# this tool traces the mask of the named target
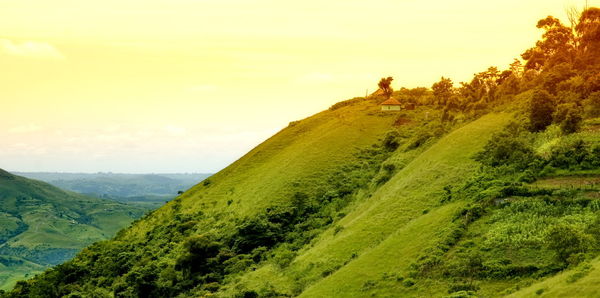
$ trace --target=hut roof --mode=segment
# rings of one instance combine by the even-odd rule
[[[391,98],[389,98],[389,99],[381,103],[381,105],[401,105],[401,104],[398,100]]]

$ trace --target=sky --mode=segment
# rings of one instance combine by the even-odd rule
[[[584,5],[585,1],[565,0],[444,1],[392,0],[334,0],[330,1],[238,0],[0,0],[0,167],[11,171],[160,173],[173,172],[217,172],[294,120],[302,119],[327,108],[336,102],[374,92],[380,77],[394,76],[393,88],[430,86],[443,75],[457,82],[470,80],[473,74],[494,66],[504,69],[527,48],[532,47],[542,34],[535,26],[536,21],[550,14],[566,21],[565,8]],[[600,7],[600,0],[591,0],[588,5]]]

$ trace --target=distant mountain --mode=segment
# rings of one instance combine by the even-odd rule
[[[131,174],[109,173],[61,173],[39,172],[16,172],[14,173],[29,178],[44,181],[60,188],[94,196],[118,201],[130,204],[134,204],[150,209],[154,209],[162,205],[176,196],[179,191],[184,191],[211,175],[206,173],[196,173],[188,174],[184,173],[164,174]]]
[[[10,287],[16,280],[41,271],[50,266],[61,263],[71,258],[82,248],[94,242],[112,237],[115,233],[143,214],[145,209],[109,200],[95,198],[62,190],[46,183],[17,176],[0,169],[0,289]]]

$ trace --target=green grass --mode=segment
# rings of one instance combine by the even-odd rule
[[[354,206],[352,211],[336,225],[344,227],[342,231],[334,235],[332,229],[321,236],[296,258],[290,267],[283,271],[274,270],[270,265],[249,274],[241,280],[246,288],[261,288],[260,281],[268,280],[279,289],[292,289],[296,287],[307,287],[323,278],[324,273],[343,266],[358,256],[357,262],[364,253],[375,249],[399,230],[422,216],[424,210],[434,208],[439,205],[444,186],[458,183],[477,169],[477,165],[471,158],[485,143],[489,135],[502,127],[511,116],[507,114],[495,114],[484,117],[453,132],[434,144],[411,161],[388,182],[380,188],[369,198]],[[329,283],[328,278],[313,286],[306,292],[307,296],[329,295],[338,291],[350,296],[358,293],[344,293],[349,287],[336,288],[341,284],[335,282]],[[374,267],[374,275],[385,273]],[[369,268],[363,268],[359,274],[364,274]],[[400,151],[396,155],[406,155]],[[419,245],[415,244],[414,249],[418,249]],[[343,271],[349,274],[354,271]],[[271,274],[263,273],[268,270]],[[359,277],[347,277],[353,279]]]
[[[589,263],[582,264],[576,268],[570,269],[542,281],[536,282],[531,285],[513,293],[507,297],[596,297],[600,296],[600,269],[600,259],[596,258]]]
[[[378,107],[367,101],[359,104],[317,114],[287,127],[252,150],[233,164],[209,178],[210,184],[199,184],[154,213],[153,216],[129,229],[126,235],[143,235],[157,223],[169,221],[174,212],[172,207],[178,205],[182,213],[193,214],[200,211],[209,213],[227,211],[226,216],[233,218],[249,217],[275,203],[280,203],[296,191],[310,185],[309,190],[314,190],[315,185],[322,185],[325,177],[337,169],[339,165],[347,163],[355,159],[356,148],[363,148],[375,143],[391,128],[396,115],[392,113],[381,113]],[[231,207],[227,204],[228,200],[232,202]]]

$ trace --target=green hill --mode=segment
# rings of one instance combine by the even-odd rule
[[[0,169],[0,288],[6,289],[13,286],[15,281],[42,271],[47,267],[61,263],[71,258],[82,248],[94,242],[111,237],[120,229],[142,215],[142,209],[106,200],[102,200],[64,191],[45,183],[10,174]]]
[[[93,197],[109,199],[124,203],[131,204],[149,209],[155,209],[177,196],[177,193],[188,189],[212,174],[133,174],[111,173],[63,173],[41,172],[15,172],[15,174],[32,179],[40,180],[46,182],[62,189],[68,190],[88,195]]]
[[[379,104],[388,99],[381,90],[369,97],[349,99],[313,116],[293,123],[223,170],[119,232],[113,239],[96,243],[84,249],[75,258],[26,281],[20,281],[6,297],[416,297],[484,297],[513,296],[595,297],[598,292],[600,231],[600,60],[596,56],[600,51],[600,9],[591,8],[581,15],[580,26],[569,28],[550,16],[537,24],[544,32],[543,39],[523,54],[525,65],[516,62],[503,72],[492,66],[457,89],[446,77],[428,88],[401,89],[390,95],[404,104],[402,112],[381,111]],[[565,37],[572,42],[555,42]]]

